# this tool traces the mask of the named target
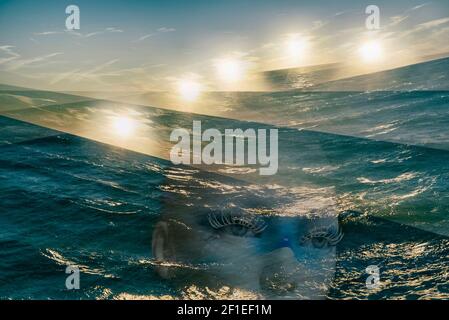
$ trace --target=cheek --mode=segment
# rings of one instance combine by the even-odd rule
[[[315,278],[333,278],[336,268],[336,250],[334,246],[330,248],[316,249],[311,248],[304,256],[304,259],[301,259],[301,262]]]

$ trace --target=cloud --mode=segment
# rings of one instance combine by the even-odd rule
[[[122,33],[125,32],[121,29],[118,29],[114,27],[109,27],[105,29],[107,32],[118,33]]]
[[[16,47],[9,45],[2,45],[4,46],[0,46],[0,51],[2,51],[11,56],[18,57],[20,57],[20,55],[13,50],[12,49]]]
[[[138,42],[139,42],[144,40],[148,38],[153,36],[155,34],[151,33],[149,34],[147,34],[142,36],[135,41]]]
[[[83,35],[80,36],[84,38],[89,38],[96,35],[102,34],[104,32],[98,31],[97,32],[93,32]]]
[[[134,41],[132,42],[140,42],[151,37],[156,35],[158,33],[164,33],[173,32],[177,30],[175,28],[161,27],[156,30],[156,32],[151,33],[143,35],[141,37]]]
[[[39,36],[44,36],[48,35],[61,34],[65,32],[62,31],[46,31],[42,32],[34,33],[34,35]]]
[[[0,58],[0,65],[7,63],[16,59],[18,58],[14,57],[8,57],[6,58]]]
[[[0,65],[8,63],[8,62],[16,60],[20,58],[20,55],[13,50],[14,46],[8,45],[2,45],[4,46],[0,46],[0,52],[8,56],[6,57],[0,58]]]
[[[165,33],[166,32],[173,32],[177,30],[174,28],[173,28],[162,27],[157,30],[157,31]]]
[[[113,27],[109,27],[102,30],[96,31],[85,34],[72,30],[52,31],[46,31],[35,33],[33,34],[36,36],[44,36],[62,34],[69,34],[77,37],[84,38],[89,38],[98,35],[109,33],[121,33],[125,32],[121,29],[120,29]]]
[[[54,76],[50,83],[55,84],[63,80],[69,79],[71,81],[75,81],[75,82],[87,79],[95,81],[100,83],[100,78],[105,75],[99,72],[103,70],[119,61],[119,59],[112,59],[102,64],[84,71],[82,71],[79,69],[72,70],[67,72],[58,74]]]
[[[387,25],[387,27],[392,27],[397,25],[409,18],[409,16],[407,15],[396,15],[398,16],[394,16],[390,17],[390,24]]]
[[[426,6],[430,4],[430,2],[426,2],[428,3],[424,3],[416,6],[410,9],[412,12],[412,10],[416,10]]]
[[[430,4],[430,2],[426,3],[425,3],[415,6],[404,11],[402,14],[390,17],[390,25],[389,23],[386,28],[395,26],[410,18],[410,14],[412,14],[412,12],[420,9]]]
[[[407,43],[412,44],[415,52],[421,52],[421,55],[428,54],[436,50],[440,51],[444,51],[448,50],[447,41],[445,43],[443,39],[447,39],[449,29],[447,26],[449,22],[449,16],[444,18],[441,18],[427,21],[416,25],[412,28],[397,32],[396,33],[394,39],[397,42],[403,41]]]
[[[7,69],[10,70],[14,70],[33,64],[46,61],[56,56],[63,54],[62,52],[56,52],[54,53],[53,53],[28,59],[17,59],[11,63]]]
[[[59,74],[54,77],[50,82],[51,85],[53,85],[63,80],[65,80],[74,76],[78,73],[79,73],[80,69],[76,69],[74,70],[62,73]]]
[[[432,20],[424,23],[419,24],[418,27],[420,30],[425,29],[433,28],[435,27],[449,22],[449,17],[444,18]]]
[[[317,20],[312,22],[312,30],[318,30],[327,25],[328,23],[329,25],[329,21],[328,21]]]

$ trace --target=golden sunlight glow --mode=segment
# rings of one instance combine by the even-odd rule
[[[178,91],[182,99],[189,102],[195,101],[197,99],[201,92],[201,85],[197,82],[193,80],[187,79],[183,79],[185,80],[180,80],[178,84]]]
[[[119,116],[121,117],[114,117],[112,122],[112,126],[115,134],[121,137],[127,137],[131,136],[134,132],[136,128],[136,123],[133,119],[123,116]]]
[[[294,35],[290,35],[287,40],[285,46],[287,55],[292,59],[297,60],[299,60],[304,54],[308,46],[308,42],[305,38],[295,34]]]
[[[366,43],[360,47],[359,51],[362,58],[365,62],[374,62],[378,61],[382,58],[383,52],[382,47],[380,43],[376,41],[372,41]]]
[[[217,73],[220,79],[226,82],[236,82],[242,79],[244,74],[244,69],[243,64],[241,61],[234,59],[223,59],[218,61],[215,65]]]

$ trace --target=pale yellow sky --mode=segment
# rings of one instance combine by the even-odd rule
[[[50,3],[36,6],[31,1],[23,1],[16,4],[2,4],[0,8],[0,82],[34,88],[62,91],[143,91],[156,90],[177,91],[189,101],[200,91],[271,90],[260,72],[267,70],[340,62],[347,66],[348,75],[370,72],[405,65],[419,61],[425,56],[449,51],[449,7],[447,1],[399,1],[394,4],[379,0],[380,30],[367,30],[365,6],[357,1],[343,1],[339,4],[307,1],[303,3],[282,1],[255,6],[250,2],[245,6],[231,2],[211,5],[200,1],[174,8],[153,0],[144,5],[131,2],[126,5],[112,1],[106,17],[97,6],[84,1],[80,1],[81,29],[76,31],[64,30],[65,6]]]

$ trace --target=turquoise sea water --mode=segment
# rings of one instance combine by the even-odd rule
[[[448,68],[441,69],[448,59],[437,62],[433,86],[426,87],[428,80],[413,90],[409,86],[393,92],[391,87],[376,92],[364,91],[338,92],[321,90],[314,92],[294,91],[234,96],[232,108],[223,108],[218,117],[170,111],[144,106],[126,105],[141,116],[152,130],[151,141],[159,143],[159,152],[143,154],[62,132],[67,120],[76,128],[104,110],[119,110],[123,104],[101,101],[77,101],[32,109],[3,106],[6,116],[0,118],[0,298],[6,299],[203,298],[245,297],[296,298],[307,297],[299,283],[295,288],[286,287],[287,281],[276,279],[277,288],[266,284],[267,275],[279,266],[265,266],[255,275],[243,269],[255,257],[264,257],[279,246],[279,241],[291,248],[303,268],[294,274],[325,272],[332,277],[324,296],[330,299],[398,298],[409,299],[448,297],[449,175],[448,94],[444,87]],[[175,167],[166,158],[169,133],[176,127],[190,128],[193,120],[201,120],[204,128],[279,128],[279,172],[275,176],[263,177],[249,168],[210,167]],[[246,241],[242,252],[228,239],[218,242],[213,256],[200,244],[216,241],[199,236],[195,229],[208,230],[207,215],[224,207],[262,214],[268,227],[263,235]],[[300,237],[305,221],[302,213],[312,208],[333,207],[339,214],[339,225],[345,237],[327,257],[335,267],[316,263],[316,257],[290,242]],[[166,266],[155,255],[155,236],[163,223],[175,225],[174,238],[183,240],[168,255],[173,260]],[[78,265],[81,272],[81,289],[70,291],[65,288],[67,265]],[[367,266],[379,266],[381,285],[373,289],[366,288]],[[216,263],[228,266],[214,273]],[[61,130],[54,130],[28,123],[33,122]],[[8,97],[25,93],[11,90]],[[296,235],[285,240],[284,232]],[[395,76],[403,81],[403,70]],[[354,87],[346,81],[341,85]]]

